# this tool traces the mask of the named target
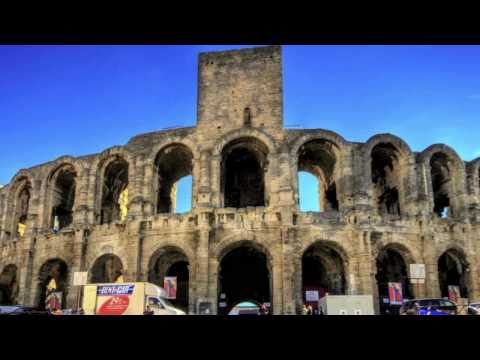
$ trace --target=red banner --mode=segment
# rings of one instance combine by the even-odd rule
[[[391,305],[402,305],[403,303],[402,284],[400,283],[396,283],[390,282],[388,283],[389,295],[389,300]]]

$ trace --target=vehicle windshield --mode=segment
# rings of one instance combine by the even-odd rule
[[[162,301],[165,305],[170,307],[174,307],[174,305],[167,299],[163,297],[162,296]]]

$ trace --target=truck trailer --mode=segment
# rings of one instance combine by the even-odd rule
[[[319,307],[324,315],[374,315],[373,296],[369,295],[327,295],[319,300]]]
[[[166,291],[162,288],[156,285],[145,282],[134,282],[130,283],[116,283],[88,284],[84,286],[83,293],[83,308],[85,315],[143,315],[148,306],[154,315],[186,315],[183,311],[174,307],[166,298]]]

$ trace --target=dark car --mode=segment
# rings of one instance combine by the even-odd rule
[[[468,315],[480,315],[480,303],[472,303],[470,304],[469,304],[467,312],[468,312]]]
[[[419,309],[430,309],[436,311],[444,312],[450,315],[457,315],[458,313],[457,305],[449,300],[438,298],[434,298],[430,299],[417,299],[405,301],[400,310],[400,314],[404,314],[410,309],[414,308],[415,304],[417,304]]]
[[[0,306],[0,315],[44,315],[48,313],[45,311],[39,311],[38,309],[30,307],[27,307],[16,305],[12,306]]]

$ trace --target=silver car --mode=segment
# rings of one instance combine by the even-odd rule
[[[468,315],[480,315],[480,302],[478,303],[470,303],[468,307]]]

